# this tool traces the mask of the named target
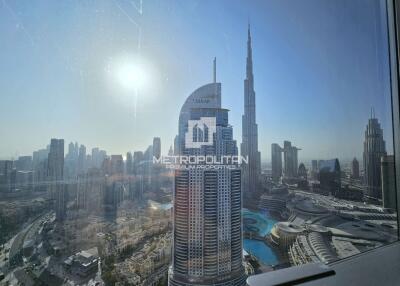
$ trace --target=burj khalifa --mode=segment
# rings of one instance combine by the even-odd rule
[[[246,157],[248,162],[242,164],[242,189],[246,197],[251,196],[256,190],[261,170],[261,164],[260,153],[258,150],[258,127],[256,121],[256,104],[254,86],[253,66],[250,27],[248,29],[247,51],[246,72],[246,77],[244,81],[244,113],[242,117],[242,133],[241,156]]]

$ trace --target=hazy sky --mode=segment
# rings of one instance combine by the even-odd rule
[[[19,1],[3,0],[0,4],[0,158],[30,154],[34,150],[42,148],[54,137],[85,144],[89,148],[97,146],[113,154],[145,149],[156,135],[161,137],[163,152],[167,151],[177,131],[179,110],[192,91],[212,80],[212,58],[217,56],[217,80],[222,82],[222,106],[230,109],[230,121],[234,128],[234,137],[241,143],[241,116],[243,112],[243,82],[245,71],[247,24],[250,19],[253,41],[253,54],[259,135],[259,146],[263,159],[270,158],[270,144],[276,142],[282,144],[285,138],[303,150],[299,153],[300,160],[335,157],[344,158],[361,157],[363,136],[372,105],[383,127],[388,149],[392,149],[391,113],[388,70],[386,22],[382,1],[364,0],[264,0],[256,1],[174,0],[143,0],[142,10],[139,1],[120,0],[88,1]],[[139,90],[135,108],[135,92],[124,87],[116,78],[125,62],[132,59],[139,61],[147,81]]]

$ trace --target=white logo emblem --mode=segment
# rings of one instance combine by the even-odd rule
[[[188,120],[188,130],[185,135],[185,148],[199,148],[202,146],[213,145],[213,134],[216,133],[216,117],[201,117],[200,120]]]

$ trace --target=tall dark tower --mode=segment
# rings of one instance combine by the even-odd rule
[[[64,185],[63,181],[64,175],[64,139],[56,139],[52,138],[50,145],[50,150],[48,156],[48,164],[47,174],[49,182],[49,195],[52,200],[54,200],[54,203],[56,215],[56,220],[60,221],[64,220],[66,213],[66,201]]]
[[[282,175],[282,152],[283,150],[278,144],[274,143],[271,146],[271,159],[272,175],[272,179],[275,181],[279,181]]]
[[[382,197],[381,190],[381,157],[387,154],[386,153],[385,142],[383,138],[383,130],[382,130],[378,120],[375,116],[373,110],[371,113],[371,117],[368,121],[365,132],[364,149],[363,155],[364,173],[364,181],[367,187],[365,195],[374,198],[379,199]]]
[[[257,187],[257,183],[261,172],[260,152],[258,150],[258,127],[256,123],[256,107],[254,85],[252,53],[250,27],[248,29],[247,51],[246,74],[246,78],[244,81],[244,113],[242,117],[242,132],[241,155],[245,157],[248,156],[248,162],[242,164],[243,179],[242,182],[244,195],[248,195],[255,192]]]
[[[355,157],[352,162],[352,168],[351,177],[354,179],[359,179],[359,163],[357,159]]]

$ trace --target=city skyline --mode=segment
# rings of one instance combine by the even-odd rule
[[[373,106],[384,130],[388,153],[392,153],[392,138],[389,88],[385,57],[378,54],[385,51],[386,32],[380,30],[381,15],[374,14],[374,21],[369,20],[376,1],[346,3],[349,9],[359,9],[356,24],[365,27],[365,34],[355,30],[343,31],[334,16],[341,16],[344,22],[349,21],[352,13],[344,14],[333,4],[330,10],[314,1],[309,1],[297,9],[298,15],[286,9],[287,1],[254,2],[252,7],[241,11],[241,1],[233,1],[229,15],[225,14],[220,3],[206,3],[188,4],[178,1],[167,4],[155,2],[144,3],[142,15],[132,7],[98,2],[98,9],[90,9],[73,2],[63,5],[78,7],[59,19],[52,18],[53,27],[44,27],[29,12],[29,4],[3,2],[0,10],[2,29],[5,39],[0,57],[5,63],[0,71],[6,108],[1,117],[3,124],[0,131],[6,135],[0,146],[0,158],[10,158],[28,154],[45,146],[50,138],[64,138],[66,142],[82,142],[85,146],[105,148],[110,154],[124,154],[128,151],[145,150],[155,135],[163,140],[162,153],[166,154],[174,139],[167,130],[174,129],[179,111],[176,107],[180,105],[191,90],[202,82],[212,82],[212,67],[206,59],[218,58],[218,81],[224,83],[224,106],[231,110],[235,138],[240,143],[243,87],[246,47],[245,43],[247,24],[250,17],[253,33],[255,86],[257,93],[257,119],[259,127],[259,147],[263,162],[270,161],[271,143],[290,140],[303,149],[299,154],[299,162],[318,158],[361,159],[364,122],[369,118],[369,109]],[[124,96],[120,86],[111,83],[105,71],[110,58],[118,59],[127,55],[136,55],[138,44],[138,30],[131,20],[137,20],[142,30],[141,43],[141,55],[153,72],[154,89],[139,92],[135,120],[133,98]],[[73,30],[66,35],[59,32],[71,26],[71,18],[76,19],[83,34],[91,33],[94,43],[103,47],[90,55],[94,47]],[[309,24],[324,16],[325,24],[308,37],[299,37],[301,29],[311,29]],[[101,27],[107,31],[92,36],[97,21],[115,21],[115,27]],[[324,66],[328,65],[332,68],[326,71],[309,55],[313,52],[324,57]],[[41,14],[62,4],[48,3],[49,7],[37,6],[36,12]],[[167,23],[160,33],[151,22],[156,18]],[[205,15],[210,16],[221,13],[221,18],[205,25]],[[159,113],[165,119],[162,127],[150,119]],[[284,24],[273,14],[289,17],[294,20]],[[173,35],[176,42],[186,43],[179,47],[161,33]],[[312,14],[312,19],[297,25],[297,19]],[[168,19],[179,7],[183,12],[175,19]],[[360,52],[350,52],[350,46],[364,46]],[[190,17],[196,17],[190,28],[183,25]],[[49,38],[50,46],[41,52],[45,37]],[[91,13],[97,15],[92,23],[84,18]],[[9,111],[20,110],[19,116],[10,116]],[[168,54],[157,46],[166,43]],[[348,42],[349,46],[340,47],[335,42]],[[17,42],[20,48],[16,51],[10,49]],[[165,4],[167,15],[159,15]],[[48,64],[42,69],[43,60],[49,58]],[[176,52],[184,60],[176,62]],[[326,31],[332,37],[323,41]],[[294,45],[304,49],[292,51]],[[305,104],[299,108],[297,98]],[[18,36],[10,38],[16,31]],[[9,129],[14,125],[16,132]]]
[[[28,2],[4,0],[0,3],[0,34],[5,40],[0,43],[0,82],[3,107],[0,118],[0,176],[0,285],[80,285],[245,286],[275,270],[278,278],[291,268],[318,272],[315,281],[337,271],[334,267],[357,260],[363,254],[399,241],[396,170],[393,133],[398,124],[398,114],[392,113],[392,101],[397,102],[393,68],[392,30],[388,36],[390,6],[383,0],[304,0],[300,3],[292,0],[169,0],[99,0],[92,4],[74,0],[66,2],[44,0],[34,5]]]

